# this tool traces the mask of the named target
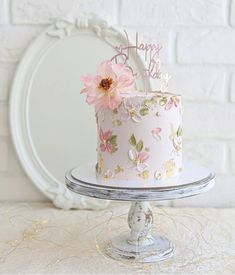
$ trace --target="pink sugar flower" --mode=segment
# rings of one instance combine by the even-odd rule
[[[88,94],[86,100],[88,104],[94,104],[97,112],[102,109],[113,109],[117,108],[120,104],[123,97],[125,97],[125,94],[132,92],[134,89],[134,77],[130,68],[121,63],[114,64],[110,61],[103,61],[98,68],[96,76],[86,76],[80,77],[86,87],[80,92]]]

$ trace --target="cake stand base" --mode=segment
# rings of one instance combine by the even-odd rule
[[[151,231],[153,223],[153,214],[150,208],[149,201],[156,201],[177,199],[197,195],[207,191],[214,186],[215,175],[208,168],[195,164],[185,163],[182,175],[171,180],[162,181],[155,181],[135,182],[111,180],[105,181],[98,181],[96,175],[93,165],[73,169],[66,174],[66,186],[72,191],[81,195],[89,196],[94,198],[124,201],[131,201],[132,203],[128,215],[128,225],[130,229],[130,233],[120,235],[109,241],[105,248],[106,254],[110,257],[117,260],[127,260],[142,263],[154,262],[164,260],[173,255],[174,247],[170,240],[165,237],[160,236],[156,230],[156,234],[151,235]]]
[[[123,234],[114,238],[113,238],[111,242],[107,245],[106,250],[106,254],[110,257],[116,260],[132,260],[136,262],[143,263],[147,263],[159,261],[164,260],[172,256],[174,252],[174,246],[170,240],[163,236],[153,235],[153,243],[149,245],[141,246],[136,245],[132,245],[128,243],[128,234]]]
[[[170,240],[165,237],[157,235],[151,235],[151,230],[153,223],[153,214],[150,208],[149,202],[144,202],[138,201],[136,202],[132,202],[131,207],[128,214],[128,224],[130,229],[130,233],[120,235],[111,240],[111,242],[107,245],[106,250],[106,254],[112,258],[119,260],[133,260],[137,262],[143,263],[159,261],[164,260],[169,257],[173,255],[174,247]]]

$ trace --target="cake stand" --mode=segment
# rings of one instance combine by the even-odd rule
[[[73,169],[68,172],[65,177],[68,189],[79,194],[95,198],[122,201],[131,201],[131,206],[128,215],[128,224],[130,229],[130,233],[120,235],[111,240],[106,247],[106,254],[112,258],[119,260],[126,259],[144,263],[163,260],[173,255],[174,250],[174,246],[170,240],[163,236],[156,234],[151,235],[151,230],[153,223],[153,214],[150,207],[149,201],[157,201],[177,199],[196,195],[208,191],[214,184],[215,175],[206,167],[194,164],[186,163],[181,176],[173,179],[158,181],[144,181],[144,180],[129,182],[131,181],[117,180],[112,179],[106,180],[97,180],[93,165],[84,165]]]

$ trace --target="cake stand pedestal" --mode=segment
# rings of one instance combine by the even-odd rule
[[[215,175],[208,168],[199,165],[186,163],[184,166],[184,171],[181,176],[176,178],[162,181],[133,181],[135,182],[108,179],[110,180],[98,180],[94,171],[94,165],[82,166],[71,170],[65,176],[68,189],[78,194],[92,197],[102,199],[126,201],[131,201],[131,206],[128,215],[128,224],[131,231],[127,234],[123,234],[112,239],[106,247],[106,254],[112,258],[119,260],[127,259],[142,263],[153,262],[163,260],[173,255],[174,250],[174,246],[170,240],[163,236],[156,234],[151,235],[151,229],[153,225],[153,214],[151,210],[149,202],[154,201],[169,200],[193,196],[204,192],[210,189],[214,184]]]

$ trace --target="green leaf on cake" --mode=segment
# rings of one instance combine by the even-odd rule
[[[165,97],[163,97],[159,102],[160,106],[164,106],[167,102],[167,98]]]
[[[149,109],[146,107],[145,107],[141,109],[140,110],[139,112],[141,116],[144,116],[148,114],[149,113]]]
[[[116,145],[117,141],[117,135],[112,135],[110,139],[109,138],[109,142],[113,145]]]
[[[147,107],[151,107],[151,106],[153,103],[152,99],[150,99],[152,100],[148,99],[144,101],[144,105]]]
[[[129,141],[131,145],[137,146],[136,145],[136,139],[134,135],[135,134],[132,134]]]
[[[179,127],[177,131],[177,136],[179,136],[177,137],[182,136],[182,129],[179,125]]]
[[[112,149],[112,152],[110,153],[113,153],[117,151],[118,149],[115,145]]]
[[[139,152],[141,152],[143,148],[143,140],[140,140],[136,145],[136,150]]]

